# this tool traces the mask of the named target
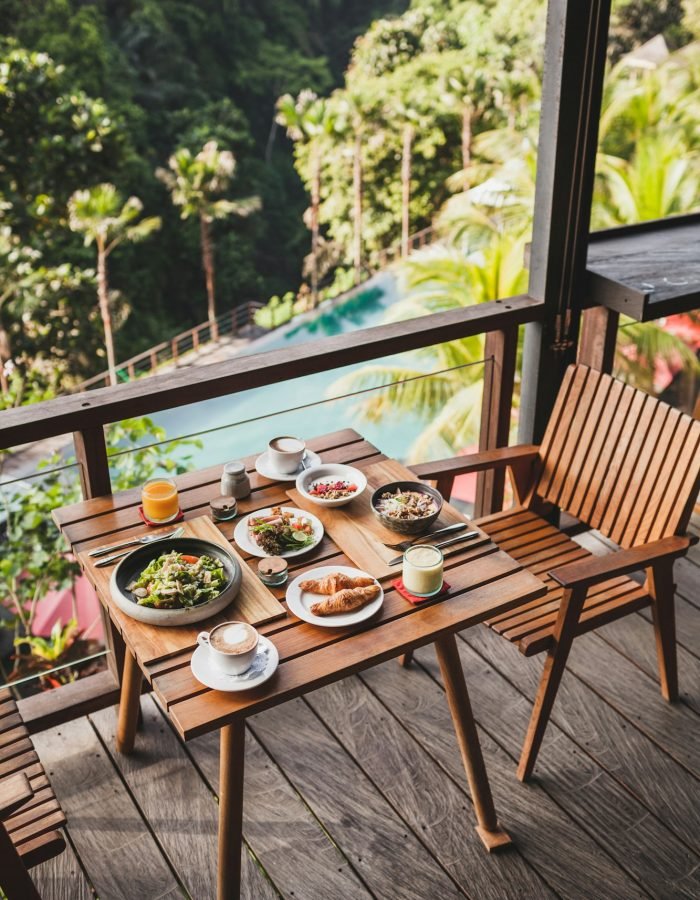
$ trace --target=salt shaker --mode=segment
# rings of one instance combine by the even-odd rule
[[[221,495],[241,499],[250,495],[251,491],[251,483],[243,463],[238,461],[225,464],[221,480]]]

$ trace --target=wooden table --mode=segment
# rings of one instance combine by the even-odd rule
[[[297,620],[292,614],[258,628],[274,642],[280,654],[280,667],[268,683],[245,693],[223,693],[207,689],[193,677],[189,666],[199,630],[212,624],[167,629],[143,625],[120,612],[88,567],[84,567],[126,645],[116,746],[123,754],[133,750],[143,675],[147,679],[180,735],[186,740],[219,728],[221,732],[220,764],[218,896],[221,900],[238,897],[240,884],[245,726],[246,717],[429,643],[434,642],[475,809],[478,834],[489,851],[510,843],[510,838],[498,824],[455,639],[455,633],[545,594],[545,585],[489,541],[470,548],[469,543],[446,558],[446,577],[451,586],[447,599],[411,606],[385,579],[385,600],[379,615],[354,629],[323,629]],[[76,553],[145,532],[138,516],[139,491],[128,491],[55,510],[54,518]],[[309,446],[321,454],[324,462],[344,462],[363,468],[386,458],[353,430],[344,430],[309,441]],[[181,504],[187,519],[206,513],[209,500],[218,494],[219,466],[179,477]],[[246,460],[253,488],[251,496],[239,505],[243,513],[288,501],[285,492],[291,483],[273,482],[256,474],[253,457]],[[292,561],[290,576],[318,564],[352,564],[327,535],[312,552]],[[234,522],[219,525],[223,534],[231,540]],[[283,600],[285,588],[271,590]],[[258,562],[242,554],[251,567]],[[216,618],[224,622],[229,616],[225,612]]]

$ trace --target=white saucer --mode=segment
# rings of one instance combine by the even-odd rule
[[[298,475],[307,468],[318,465],[322,462],[320,456],[307,448],[304,455],[305,468],[300,464],[296,470],[292,473],[281,473],[274,469],[269,458],[269,451],[266,451],[256,459],[255,466],[258,473],[264,477],[272,480],[283,481],[295,481]]]
[[[267,653],[267,661],[263,669],[255,675],[249,671],[239,675],[232,675],[224,673],[211,663],[209,652],[207,646],[198,646],[194,652],[191,661],[191,668],[195,678],[207,687],[216,690],[230,692],[238,692],[252,689],[266,682],[275,672],[279,663],[279,655],[276,647],[269,639],[260,634],[257,661],[262,653]],[[251,669],[257,664],[255,660]]]
[[[381,608],[384,597],[384,593],[380,583],[375,579],[380,588],[380,592],[377,598],[365,606],[352,612],[328,616],[317,616],[310,611],[311,605],[323,599],[322,595],[312,593],[301,590],[300,583],[305,580],[312,579],[320,579],[336,571],[353,577],[362,576],[374,577],[365,572],[352,567],[342,566],[320,566],[302,573],[291,581],[287,589],[286,596],[288,608],[292,613],[302,620],[322,627],[333,628],[350,626],[366,620],[373,616]]]

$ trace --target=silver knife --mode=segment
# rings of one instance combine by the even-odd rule
[[[88,555],[93,558],[103,556],[114,551],[138,544],[147,544],[168,538],[177,537],[183,532],[184,528],[180,527],[163,534],[147,535],[131,539],[120,543],[94,549],[89,551]]]
[[[118,553],[102,557],[94,564],[95,568],[104,567],[110,565],[125,556],[129,555],[133,551],[129,548]],[[184,528],[180,527],[174,531],[162,536],[156,537],[146,543],[148,544],[155,543],[165,538],[179,537],[184,532]]]
[[[387,548],[396,550],[401,549],[405,551],[409,546],[413,546],[425,542],[431,542],[435,537],[449,533],[453,533],[465,530],[469,525],[465,522],[457,523],[442,527],[432,532],[420,535],[413,540],[409,540],[395,544],[384,543]]]
[[[447,540],[430,545],[438,548],[442,548],[462,541],[473,539],[480,536],[480,532],[476,531],[472,531]],[[392,566],[397,565],[402,562],[403,558],[403,554],[390,560],[387,565]]]

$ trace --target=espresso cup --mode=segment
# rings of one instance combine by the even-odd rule
[[[226,674],[237,675],[242,674],[250,668],[257,653],[259,638],[258,632],[251,626],[246,623],[236,622],[227,622],[217,626],[210,632],[201,632],[197,638],[197,644],[207,647],[210,659],[214,666]]]
[[[274,469],[283,474],[292,474],[298,470],[306,448],[305,441],[291,436],[281,436],[272,439],[268,445],[269,459]]]

